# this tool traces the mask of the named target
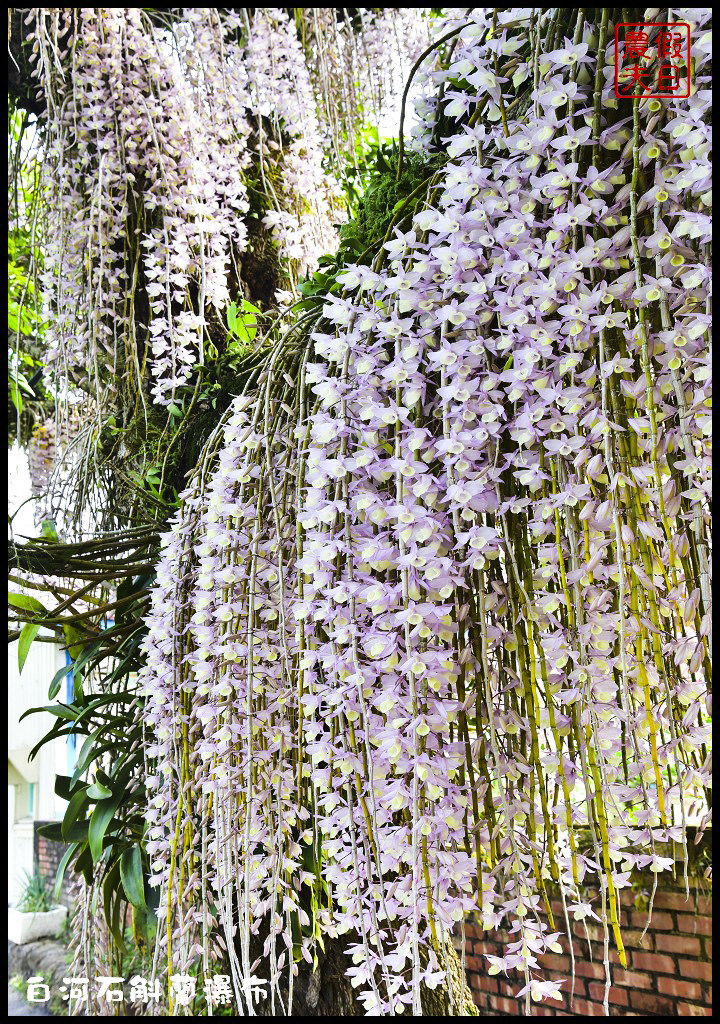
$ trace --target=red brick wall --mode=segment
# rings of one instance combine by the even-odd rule
[[[632,889],[623,890],[621,923],[628,961],[628,970],[620,968],[611,933],[609,942],[612,984],[609,995],[610,1015],[673,1016],[711,1015],[712,914],[709,884],[703,883],[705,894],[697,892],[691,880],[690,901],[686,903],[684,889],[660,876],[651,924],[642,942],[641,935],[647,919],[647,912],[638,910],[634,902],[636,894]],[[574,922],[569,915],[574,934],[575,968],[575,992],[570,1009],[570,961],[567,938],[561,935],[562,954],[549,954],[541,958],[544,979],[565,979],[563,1000],[533,1005],[533,1015],[603,1015],[604,972],[603,961],[603,928],[598,922],[586,920],[592,951],[591,961],[582,922]],[[503,955],[503,942],[509,938],[500,932],[483,933],[477,924],[466,923],[466,964],[469,983],[482,1015],[523,1015],[525,1002],[513,996],[524,984],[517,972],[488,976],[488,962],[482,954]],[[553,903],[556,930],[563,930],[562,903]]]
[[[52,841],[41,835],[37,828],[49,822],[37,821],[34,824],[34,862],[35,870],[54,887],[58,866],[68,847],[67,844]],[[72,903],[69,893],[69,885],[73,869],[68,869],[65,874],[59,900],[64,905],[71,907]]]

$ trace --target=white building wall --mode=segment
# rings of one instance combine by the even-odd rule
[[[64,701],[66,694],[65,680],[54,702],[48,700],[48,691],[54,675],[66,662],[65,652],[58,645],[39,641],[40,633],[31,646],[21,675],[18,666],[18,641],[8,644],[8,884],[9,900],[16,903],[21,891],[25,872],[33,873],[33,821],[38,820],[60,820],[67,803],[55,794],[55,779],[57,774],[68,774],[68,740],[62,736],[43,746],[34,759],[29,761],[29,753],[57,719],[45,711],[20,720],[21,715],[30,708]]]

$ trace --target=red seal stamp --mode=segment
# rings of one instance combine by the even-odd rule
[[[688,23],[680,22],[666,23],[647,22],[643,23],[620,23],[615,28],[615,95],[619,98],[633,98],[639,96],[643,98],[685,98],[690,96],[690,27]]]

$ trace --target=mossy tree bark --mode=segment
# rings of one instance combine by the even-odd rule
[[[351,962],[346,951],[348,946],[357,942],[357,937],[342,936],[336,939],[324,938],[325,952],[318,950],[317,968],[302,961],[298,964],[298,974],[293,983],[293,1004],[288,1016],[365,1016],[365,1010],[345,972]],[[441,950],[436,953],[439,966],[447,970],[446,981],[433,990],[423,986],[421,996],[423,1016],[478,1016],[479,1012],[474,1002],[457,954],[452,946],[447,945],[444,957]],[[281,1008],[276,1005],[273,1012],[270,999],[266,998],[256,1004],[255,1011],[258,1016],[281,1016]],[[286,981],[280,985],[284,1006],[288,1008],[288,990]],[[427,962],[427,950],[421,950],[421,961],[424,967]]]

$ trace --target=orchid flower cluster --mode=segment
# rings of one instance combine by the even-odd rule
[[[211,9],[186,9],[159,20],[143,9],[82,9],[29,9],[38,89],[46,101],[48,126],[43,178],[46,220],[42,282],[51,356],[59,373],[97,396],[125,391],[131,407],[149,392],[155,404],[170,406],[204,360],[209,320],[221,320],[231,297],[227,286],[236,261],[247,250],[247,175],[259,165],[269,226],[291,277],[314,272],[319,256],[337,247],[335,226],[341,211],[338,187],[322,160],[328,156],[305,55],[294,26],[282,9],[257,9],[253,16]],[[263,117],[273,119],[274,137],[264,137]]]
[[[242,218],[247,208],[242,171],[247,162],[244,144],[247,128],[230,85],[212,96],[212,117],[207,116],[212,95],[184,75],[167,38],[152,26],[141,9],[82,9],[78,12],[34,9],[37,67],[48,106],[46,251],[43,290],[52,324],[50,345],[64,372],[85,367],[91,387],[99,394],[123,381],[142,389],[144,351],[142,333],[147,330],[154,399],[167,405],[178,388],[188,382],[193,365],[202,357],[205,301],[221,306],[227,299],[226,277],[231,245],[243,247],[245,234]],[[194,54],[212,58],[222,43],[222,29],[209,18],[194,18]],[[200,277],[199,311],[192,308],[187,290],[191,276]],[[70,54],[54,49],[54,40],[65,31],[72,39]],[[71,74],[62,68],[71,59]]]
[[[708,809],[711,642],[710,543],[710,39],[706,9],[673,13],[692,23],[693,82],[689,100],[615,101],[607,8],[591,24],[580,9],[567,38],[527,10],[452,12],[456,36],[449,65],[432,72],[447,116],[460,122],[444,143],[449,159],[409,222],[390,236],[373,266],[348,266],[309,336],[296,324],[275,344],[264,370],[234,403],[164,540],[146,646],[150,858],[161,894],[158,951],[173,971],[227,958],[238,1000],[252,1016],[251,979],[261,961],[268,971],[272,1014],[290,1013],[296,960],[311,962],[323,936],[347,935],[348,973],[369,1014],[421,1013],[420,992],[444,982],[443,949],[473,911],[487,928],[509,927],[514,939],[488,969],[519,972],[527,1002],[558,993],[539,971],[538,955],[554,949],[572,919],[599,918],[605,934],[606,1008],[610,941],[626,967],[617,900],[635,868],[668,869],[667,842],[684,844],[687,815]],[[553,921],[549,887],[563,900],[563,922]],[[529,103],[520,115],[515,91],[525,82]],[[415,145],[430,144],[422,124]]]
[[[337,153],[344,153],[348,164],[356,164],[358,140],[368,122],[377,128],[388,116],[389,110],[399,97],[410,69],[430,42],[430,28],[426,8],[372,10],[359,8],[338,18],[338,9],[306,8],[307,17],[303,24],[303,31],[316,57],[310,69],[328,145]]]
[[[264,222],[271,230],[281,252],[296,265],[299,273],[306,276],[316,269],[320,256],[336,248],[338,239],[333,222],[341,216],[339,189],[323,169],[323,147],[310,72],[295,26],[283,9],[258,9],[249,31],[246,68],[254,109],[258,116],[258,146],[262,178],[270,193],[282,188],[286,201],[276,198],[275,207],[265,215]],[[279,138],[289,134],[289,143],[263,137],[262,117],[273,119]]]
[[[50,416],[41,424],[35,424],[28,446],[28,461],[31,483],[31,492],[34,497],[39,497],[47,493],[56,459],[55,420]]]

